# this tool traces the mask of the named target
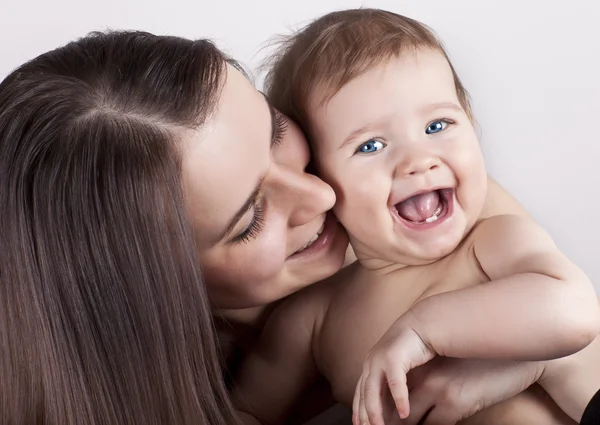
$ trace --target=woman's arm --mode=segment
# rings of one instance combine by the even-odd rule
[[[582,350],[570,356],[547,362],[538,382],[548,393],[564,412],[579,422],[587,405],[595,394],[600,390],[600,337],[597,337],[591,344]]]

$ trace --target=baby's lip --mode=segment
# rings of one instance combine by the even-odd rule
[[[390,197],[390,207],[394,207],[404,201],[414,196],[435,191],[440,191],[440,195],[447,196],[455,189],[448,186],[433,186],[433,187],[417,190],[407,195],[403,195],[395,199]]]
[[[445,222],[450,217],[453,215],[454,207],[454,189],[444,188],[439,189],[433,189],[438,191],[441,200],[439,213],[436,213],[436,218],[433,220],[427,220],[415,222],[402,216],[402,215],[398,209],[398,206],[402,201],[389,208],[395,221],[401,224],[406,228],[416,231],[423,231],[435,228]],[[424,193],[428,193],[428,191],[423,192],[415,192],[414,196]]]

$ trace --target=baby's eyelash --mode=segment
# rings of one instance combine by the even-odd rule
[[[455,124],[456,122],[455,120],[447,118],[440,118],[433,120],[429,125],[437,121],[443,122],[447,124]]]
[[[239,235],[235,239],[236,242],[248,242],[252,239],[255,239],[258,235],[263,229],[265,220],[265,210],[262,203],[258,202],[254,207],[254,214],[252,220],[246,229]]]
[[[278,145],[280,144],[287,130],[288,125],[288,121],[286,117],[280,112],[276,112],[275,125],[274,129],[273,144]]]

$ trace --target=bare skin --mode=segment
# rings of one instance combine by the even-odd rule
[[[421,424],[418,420],[428,412],[426,421],[421,425],[452,425],[464,418],[470,417],[491,406],[500,419],[520,411],[519,405],[531,403],[531,407],[523,412],[521,420],[529,419],[530,423],[555,423],[567,413],[577,424],[581,421],[584,410],[600,386],[600,337],[596,338],[590,345],[573,355],[546,362],[528,362],[471,360],[439,357],[411,372],[411,416],[401,425],[412,425]],[[536,381],[539,385],[532,386],[530,391],[522,392]],[[508,399],[517,393],[515,398],[497,405],[501,401]],[[507,423],[514,423],[507,419],[503,419]],[[540,391],[540,385],[546,392]]]
[[[190,138],[190,149],[184,157],[184,179],[189,188],[190,209],[196,211],[196,207],[220,205],[218,209],[209,209],[204,212],[220,214],[213,220],[200,220],[201,214],[193,222],[198,234],[202,265],[211,269],[206,277],[211,297],[215,303],[215,315],[227,319],[227,325],[222,328],[224,338],[243,348],[240,355],[244,356],[260,334],[278,300],[333,274],[342,266],[348,238],[340,237],[332,249],[302,260],[302,265],[295,256],[283,257],[268,254],[269,249],[276,249],[275,253],[282,251],[274,242],[287,247],[286,251],[293,252],[308,242],[321,224],[326,211],[331,207],[330,190],[325,183],[303,171],[309,156],[294,154],[298,149],[308,153],[308,144],[296,125],[290,122],[279,143],[270,149],[273,124],[265,99],[236,70],[230,69],[218,108],[207,133]],[[286,169],[285,179],[272,179],[269,174],[265,180],[267,212],[264,230],[244,244],[219,243],[207,245],[203,241],[203,234],[224,232],[228,221],[250,195],[257,182],[270,166],[275,171]],[[502,214],[528,215],[523,207],[491,178],[488,182],[488,194],[481,218]],[[295,403],[294,412],[302,412],[308,417],[326,407],[327,403],[317,404],[309,396],[304,404]],[[520,398],[516,405],[522,414],[529,409],[536,411],[534,402],[529,398]],[[231,156],[243,152],[245,161],[231,170]],[[239,228],[234,229],[235,235],[246,227],[251,217],[251,210],[244,218]],[[315,383],[326,395],[329,390],[323,379]],[[209,181],[219,184],[209,187],[195,186],[196,182]],[[325,395],[318,400],[333,401]],[[257,258],[257,254],[266,254],[266,258]],[[312,393],[315,388],[310,386],[306,392]],[[293,215],[297,212],[303,212],[300,218]],[[300,414],[294,413],[294,419],[300,418]],[[287,222],[288,226],[277,227]]]
[[[371,348],[402,313],[409,309],[420,300],[433,295],[481,284],[489,280],[479,269],[466,267],[465,257],[469,256],[472,238],[468,238],[462,248],[432,266],[406,268],[375,282],[372,275],[357,264],[349,266],[333,277],[306,290],[289,300],[274,312],[265,329],[260,346],[265,348],[251,357],[238,380],[243,405],[263,422],[284,423],[289,406],[322,374],[330,383],[335,399],[348,406],[352,405],[356,383],[362,371],[363,360]],[[530,424],[530,418],[543,418],[545,424],[550,416],[558,424],[571,424],[571,420],[538,392],[524,395],[488,410],[484,410],[472,418],[465,420],[463,424],[520,424]],[[420,285],[402,285],[397,282],[418,282]],[[258,409],[269,406],[266,412]],[[446,270],[454,270],[450,276]],[[282,406],[275,412],[274,406]],[[255,386],[258,379],[262,385]]]
[[[593,290],[587,277],[558,250],[547,233],[529,219],[512,215],[478,220],[486,197],[485,168],[470,119],[458,102],[451,71],[444,56],[435,51],[425,51],[395,58],[370,70],[348,84],[314,114],[318,165],[343,200],[334,208],[350,235],[359,260],[326,282],[314,286],[284,302],[269,319],[257,347],[244,364],[238,379],[237,396],[241,408],[265,423],[286,423],[292,405],[322,374],[330,384],[336,400],[358,411],[354,423],[382,424],[380,396],[386,377],[401,418],[409,416],[406,372],[438,355],[468,358],[535,360],[568,355],[590,344],[597,332],[597,304],[589,301]],[[372,104],[365,124],[352,111],[365,112],[351,103],[354,98]],[[382,136],[377,138],[353,130],[353,126],[367,129]],[[400,208],[404,198],[410,205]],[[447,117],[435,121],[435,114]]]

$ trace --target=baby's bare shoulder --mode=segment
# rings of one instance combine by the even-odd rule
[[[515,237],[532,236],[546,233],[544,229],[538,224],[532,218],[518,215],[505,214],[495,216],[479,221],[474,227],[467,238],[476,241],[486,238],[492,238],[496,240],[499,238],[506,239]]]

